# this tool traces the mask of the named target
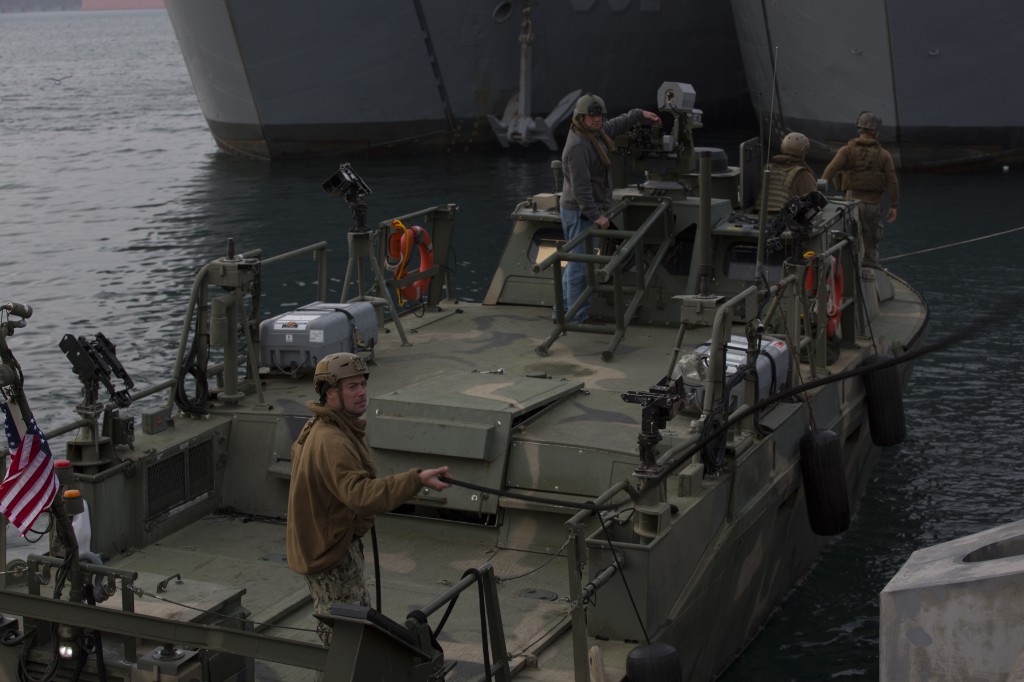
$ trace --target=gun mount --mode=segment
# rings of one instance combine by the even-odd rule
[[[128,407],[132,401],[130,390],[134,387],[134,383],[116,356],[116,346],[100,332],[91,340],[83,336],[75,336],[69,333],[61,339],[59,346],[72,365],[74,372],[83,384],[83,400],[74,408],[84,422],[76,438],[68,443],[68,458],[75,464],[87,463],[91,465],[105,464],[113,458],[112,448],[117,445],[127,445],[132,449],[134,442],[134,417],[120,417],[115,409],[109,410],[99,402],[99,387],[101,383],[106,388],[112,402],[119,408]],[[120,390],[115,389],[112,377],[120,380],[125,387]],[[104,421],[100,425],[101,414]]]
[[[668,133],[663,133],[663,128],[644,124],[635,126],[627,133],[616,138],[616,146],[623,157],[629,159],[632,168],[644,170],[652,181],[680,183],[682,178],[693,174],[697,168],[693,131],[702,127],[702,111],[694,107],[696,96],[694,88],[689,84],[674,82],[664,82],[658,90],[658,110],[672,116],[673,122]]]
[[[802,242],[810,238],[816,228],[811,221],[828,205],[828,199],[820,192],[814,191],[805,195],[794,197],[788,200],[781,210],[768,221],[765,228],[765,248],[770,252],[782,250],[785,242],[796,240]]]
[[[677,390],[677,383],[666,378],[646,391],[627,391],[620,396],[627,403],[640,404],[642,411],[641,430],[637,439],[641,463],[633,473],[640,478],[653,477],[661,472],[662,467],[657,464],[656,446],[662,439],[660,431],[679,411],[683,403],[683,395]]]
[[[62,339],[59,346],[71,363],[74,371],[83,384],[85,391],[85,403],[95,403],[98,399],[98,390],[100,382],[106,388],[111,399],[118,407],[127,407],[132,401],[129,391],[134,387],[134,383],[116,356],[116,346],[101,333],[97,333],[92,341],[83,336],[76,337],[67,333]],[[111,375],[119,379],[125,384],[123,390],[116,390],[111,380]]]

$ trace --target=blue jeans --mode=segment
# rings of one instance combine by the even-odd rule
[[[586,264],[581,262],[566,262],[562,275],[563,301],[566,312],[586,288]],[[567,241],[572,240],[586,230],[592,223],[582,218],[580,211],[562,207],[560,211],[564,236]],[[588,318],[590,306],[589,297],[574,316],[571,322],[582,322]],[[585,253],[585,242],[573,248],[571,253]]]

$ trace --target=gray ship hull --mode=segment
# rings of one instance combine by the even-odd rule
[[[486,115],[500,115],[519,88],[522,2],[479,3],[462,0],[440,3],[400,0],[365,3],[274,2],[270,0],[170,0],[166,4],[205,119],[221,148],[262,158],[330,153],[358,153],[420,147],[448,149],[495,141]],[[530,88],[533,113],[545,117],[565,95],[577,89],[601,93],[612,111],[654,106],[650,96],[663,81],[680,75],[680,64],[701,65],[686,76],[701,95],[699,106],[716,111],[716,120],[749,115],[745,81],[731,13],[727,4],[692,2],[617,2],[576,0],[572,2],[533,3]]]
[[[1019,89],[1019,65],[1024,55],[1024,46],[1017,37],[1024,22],[1024,7],[1003,4],[998,11],[979,12],[975,6],[960,4],[866,2],[849,4],[796,0],[778,3],[731,0],[754,108],[767,120],[774,110],[773,127],[777,135],[796,130],[811,137],[819,158],[829,158],[838,147],[857,134],[853,122],[862,110],[875,111],[883,120],[881,140],[891,152],[898,166],[907,169],[961,168],[1024,158],[1024,96]]]

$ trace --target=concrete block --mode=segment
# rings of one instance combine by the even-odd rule
[[[1004,682],[1009,679],[1024,648],[1024,521],[1019,521],[914,552],[880,594],[880,682],[967,680],[974,682]]]

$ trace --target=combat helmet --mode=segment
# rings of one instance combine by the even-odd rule
[[[874,113],[869,111],[865,111],[860,113],[856,121],[856,127],[860,129],[876,131],[881,127],[881,119]]]
[[[586,93],[579,98],[576,103],[574,113],[574,118],[581,118],[585,115],[607,115],[607,110],[604,102],[602,98],[596,95],[590,93]]]
[[[804,134],[797,132],[791,132],[784,137],[781,142],[780,149],[782,153],[800,157],[804,157],[810,147],[810,141]]]
[[[324,390],[338,385],[342,379],[358,375],[362,375],[368,378],[369,374],[368,368],[364,360],[356,354],[344,352],[340,352],[326,356],[317,363],[314,375],[314,387],[318,395],[323,395]]]

